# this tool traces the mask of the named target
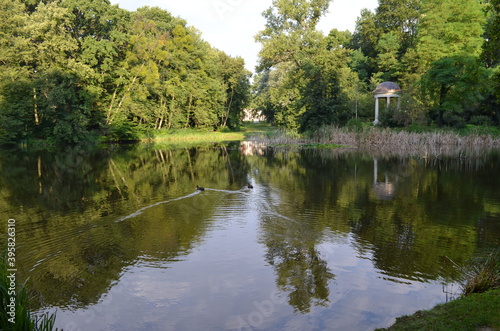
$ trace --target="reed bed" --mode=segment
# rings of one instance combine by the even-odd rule
[[[463,295],[468,295],[474,293],[481,293],[500,288],[500,249],[492,252],[487,256],[474,259],[464,266],[460,266],[450,259],[462,276],[460,283]]]
[[[311,142],[311,140],[302,136],[295,132],[284,129],[278,129],[266,132],[252,135],[249,136],[248,139],[258,144],[262,144],[270,146],[282,146],[289,145],[306,144]]]
[[[500,260],[497,252],[490,254],[487,258],[478,261],[464,270],[464,274],[465,278],[461,285],[463,293],[466,295],[473,293],[480,293],[488,291],[495,288],[500,288]]]
[[[500,148],[500,139],[489,135],[472,134],[464,136],[451,132],[440,132],[418,133],[388,129],[375,128],[373,127],[356,130],[329,126],[325,126],[313,133],[311,139],[316,142],[331,143],[350,146],[367,151],[387,154],[408,155],[416,155],[424,157],[456,156],[463,157],[477,157],[482,155],[486,151],[496,148]]]

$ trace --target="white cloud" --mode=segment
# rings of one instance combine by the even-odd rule
[[[242,56],[245,60],[247,69],[253,71],[257,61],[257,57],[260,47],[254,40],[255,35],[264,28],[264,20],[261,13],[272,5],[272,0],[110,0],[114,4],[118,4],[122,8],[133,11],[142,6],[157,6],[168,11],[174,15],[182,18],[201,32],[204,39],[217,48],[232,56]],[[378,4],[378,0],[334,0],[330,5],[329,12],[319,23],[318,28],[327,34],[333,27],[342,30],[354,30],[356,20],[363,8],[374,10]]]

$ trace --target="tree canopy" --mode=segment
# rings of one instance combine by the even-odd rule
[[[95,136],[107,135],[111,139],[133,139],[138,130],[190,127],[212,129],[228,127],[236,128],[240,125],[243,109],[248,102],[250,73],[245,69],[243,59],[231,57],[209,45],[196,29],[187,26],[187,22],[158,7],[143,7],[133,12],[124,10],[106,0],[72,0],[40,1],[4,0],[0,5],[1,25],[0,42],[0,143],[7,144],[40,139],[61,143],[78,143]]]
[[[77,143],[96,136],[106,136],[110,139],[134,139],[139,131],[183,128],[222,129],[239,127],[245,106],[262,111],[271,123],[297,131],[313,130],[322,125],[346,125],[352,119],[373,121],[373,89],[383,81],[393,81],[403,88],[401,111],[382,113],[382,124],[392,126],[431,124],[461,127],[468,124],[498,125],[500,121],[499,16],[499,0],[381,0],[375,11],[361,10],[353,32],[333,29],[326,34],[317,29],[317,24],[329,8],[330,0],[273,0],[271,7],[262,13],[267,22],[254,38],[262,45],[252,87],[242,58],[229,56],[203,40],[199,31],[187,25],[186,21],[159,7],[143,7],[131,12],[110,4],[109,0],[62,0],[50,1],[3,0],[0,6],[0,144],[13,144],[40,139],[64,143]]]
[[[380,0],[376,11],[362,10],[353,32],[332,30],[327,36],[316,30],[316,23],[328,8],[329,1],[283,0],[273,2],[273,6],[262,14],[267,22],[264,29],[255,38],[262,44],[258,69],[261,73],[254,84],[254,107],[261,109],[278,125],[300,130],[310,130],[325,124],[345,125],[349,120],[357,117],[369,121],[373,119],[373,89],[383,81],[396,81],[404,90],[401,112],[383,116],[385,125],[434,124],[461,127],[468,123],[488,125],[499,124],[498,89],[484,83],[491,80],[499,81],[498,67],[499,5],[497,0]]]

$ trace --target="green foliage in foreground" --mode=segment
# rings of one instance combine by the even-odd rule
[[[19,330],[28,331],[32,330],[45,331],[49,331],[53,330],[55,319],[55,314],[49,315],[48,313],[38,317],[31,315],[30,308],[30,301],[27,289],[24,285],[19,285],[16,281],[15,290],[11,287],[12,285],[9,277],[8,276],[12,274],[7,270],[6,256],[4,251],[0,258],[0,330],[10,331]],[[15,304],[14,308],[10,308],[12,296],[15,298]]]
[[[395,324],[387,330],[476,330],[480,329],[487,330],[496,330],[500,329],[500,289],[495,289],[485,293],[470,295],[435,307],[434,309],[426,311],[419,311],[410,316],[405,316],[398,318]]]

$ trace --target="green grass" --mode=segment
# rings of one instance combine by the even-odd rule
[[[404,316],[396,319],[396,323],[387,329],[378,329],[381,330],[431,330],[435,331],[444,330],[500,330],[500,289],[496,289],[484,293],[468,295],[447,303],[439,305],[431,310],[423,311],[419,311],[410,316]]]
[[[246,122],[242,126],[239,131],[231,131],[228,129],[224,129],[220,131],[215,131],[187,128],[188,129],[158,130],[149,131],[140,135],[139,140],[143,142],[171,143],[186,142],[198,143],[201,142],[213,142],[234,141],[238,141],[246,139],[250,137],[261,135],[267,135],[277,130],[276,128],[267,123],[250,123]]]
[[[244,134],[246,138],[257,135],[265,135],[270,134],[277,131],[278,129],[277,127],[273,127],[268,123],[263,122],[261,123],[257,123],[245,122],[243,125],[241,130]]]
[[[489,135],[493,137],[500,137],[500,127],[496,126],[482,126],[469,124],[464,127],[459,129],[450,127],[442,127],[421,125],[413,124],[405,128],[395,128],[392,130],[401,131],[406,131],[414,133],[454,133],[460,136],[477,135]]]
[[[419,311],[410,316],[404,316],[397,319],[395,324],[387,330],[500,330],[500,257],[498,251],[494,251],[487,256],[475,259],[467,267],[462,267],[455,265],[464,277],[461,283],[463,296],[456,300],[437,306],[429,311]]]
[[[186,129],[181,129],[177,130],[152,130],[148,136],[145,135],[140,137],[140,141],[169,142],[183,141],[204,142],[216,142],[227,141],[242,140],[245,135],[241,132],[235,132],[227,131],[229,132],[213,131],[204,130]]]

